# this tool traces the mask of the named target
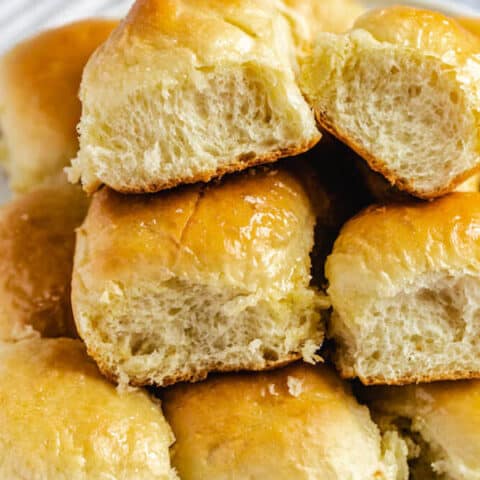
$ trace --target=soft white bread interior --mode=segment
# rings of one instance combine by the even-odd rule
[[[88,207],[87,197],[79,187],[68,184],[64,180],[58,184],[39,187],[2,206],[0,213],[0,340],[13,340],[37,334],[49,337],[76,335],[70,300],[70,287],[73,263],[75,236],[75,230],[84,220]]]
[[[105,188],[94,195],[85,223],[78,229],[72,288],[72,303],[77,328],[89,351],[104,373],[118,381],[140,385],[147,384],[166,385],[182,380],[196,381],[205,378],[208,372],[246,369],[259,370],[284,364],[302,357],[314,362],[316,351],[323,339],[322,309],[328,307],[324,296],[311,286],[310,253],[313,247],[316,212],[328,204],[318,190],[309,169],[294,161],[291,165],[295,173],[282,166],[277,169],[262,168],[226,178],[220,183],[189,186],[153,195],[125,196]]]
[[[452,382],[440,382],[422,385],[398,387],[380,387],[366,388],[363,394],[373,410],[374,417],[378,420],[384,432],[395,429],[401,433],[410,445],[411,480],[476,480],[480,478],[480,382],[475,380]]]
[[[427,198],[439,196],[453,189],[480,167],[480,89],[478,80],[480,73],[480,39],[463,28],[454,20],[437,13],[406,7],[397,6],[368,13],[358,19],[350,32],[340,35],[324,33],[319,35],[312,55],[307,58],[302,66],[301,83],[304,93],[314,108],[319,123],[359,153],[373,170],[380,172],[394,185],[416,196]]]
[[[94,362],[88,357],[80,340],[62,339],[30,339],[14,343],[0,343],[0,478],[5,479],[45,479],[66,480],[113,479],[172,480],[178,478],[170,466],[169,447],[174,441],[173,435],[162,414],[160,403],[150,398],[146,392],[138,391],[121,392],[101,376]]]
[[[76,126],[80,118],[81,107],[78,95],[82,71],[90,55],[108,36],[117,22],[91,19],[78,22],[44,32],[16,46],[4,55],[0,62],[0,129],[2,137],[1,160],[10,175],[10,187],[16,191],[26,191],[59,174],[75,155],[78,148]]]
[[[359,377],[364,384],[380,383],[397,384],[435,380],[480,377],[480,327],[477,317],[480,306],[480,193],[454,193],[433,202],[372,207],[348,222],[343,228],[326,263],[326,276],[329,282],[328,291],[333,307],[328,334],[336,340],[336,363],[344,377]]]
[[[127,17],[107,41],[90,59],[84,71],[80,93],[82,104],[82,117],[79,125],[80,150],[70,169],[70,181],[81,181],[86,191],[93,192],[103,183],[118,191],[127,192],[153,192],[184,183],[208,180],[223,173],[242,170],[251,165],[272,162],[280,157],[296,154],[308,149],[320,139],[314,118],[295,81],[295,59],[296,47],[289,22],[271,0],[137,0]]]
[[[273,372],[220,375],[195,385],[177,385],[163,392],[163,404],[166,417],[177,439],[172,451],[172,463],[183,480],[257,479],[296,480],[326,479],[333,480],[407,479],[406,445],[395,432],[389,432],[382,438],[366,407],[359,405],[346,385],[326,366],[309,366],[305,364],[296,364]]]

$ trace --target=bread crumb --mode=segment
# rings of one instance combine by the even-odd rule
[[[106,304],[110,303],[110,296],[108,291],[106,290],[104,290],[99,299],[99,302],[102,304]]]
[[[121,382],[117,384],[116,389],[118,393],[122,395],[127,394],[141,390],[138,387],[132,386],[127,383],[124,382],[126,381],[121,381]]]
[[[288,390],[291,396],[298,397],[303,393],[303,380],[290,376],[288,376],[287,379],[287,384]]]
[[[319,363],[324,361],[322,357],[316,353],[319,348],[319,346],[314,342],[310,340],[305,343],[302,349],[301,353],[303,358],[306,363],[314,364]]]
[[[110,281],[108,283],[107,289],[103,291],[102,295],[100,297],[100,302],[103,303],[110,303],[111,299],[111,295],[120,296],[124,297],[123,296],[123,290],[117,283]]]
[[[252,341],[251,341],[248,346],[249,351],[253,353],[257,352],[261,345],[262,345],[262,341],[260,339],[256,339]]]
[[[279,394],[276,390],[276,385],[274,384],[269,384],[268,387],[269,394],[273,396],[278,396]]]

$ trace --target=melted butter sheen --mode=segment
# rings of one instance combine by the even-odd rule
[[[426,50],[434,53],[439,56],[460,60],[473,55],[477,55],[480,50],[480,39],[462,27],[458,22],[439,13],[407,7],[398,6],[385,9],[375,10],[359,18],[355,24],[355,28],[361,28],[370,32],[378,41],[401,45]]]
[[[165,414],[174,431],[177,440],[173,450],[172,462],[177,469],[182,480],[259,479],[294,480],[329,479],[387,479],[381,459],[379,435],[365,408],[358,405],[346,386],[327,367],[320,365],[314,367],[298,364],[279,370],[254,374],[222,375],[194,385],[177,385],[165,391],[164,402]],[[344,452],[348,452],[348,462],[343,461]]]
[[[258,171],[253,175],[240,175],[206,187],[193,186],[149,196],[125,197],[105,188],[96,194],[84,227],[89,236],[90,252],[98,267],[96,278],[110,278],[114,275],[131,275],[132,264],[136,264],[136,271],[149,272],[193,278],[222,275],[222,282],[257,290],[278,287],[298,276],[308,285],[310,272],[309,256],[305,253],[312,249],[315,212],[310,196],[299,177],[285,168],[271,171]]]
[[[175,478],[169,475],[169,459],[168,448],[173,439],[159,407],[145,393],[138,391],[121,393],[100,375],[95,365],[87,356],[80,341],[66,339],[44,340],[36,339],[0,346],[0,479],[22,478],[37,479],[118,479],[123,478],[160,479]]]

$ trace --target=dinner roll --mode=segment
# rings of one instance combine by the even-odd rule
[[[416,480],[474,480],[480,478],[480,382],[475,380],[453,382],[441,382],[422,385],[398,387],[377,387],[365,389],[364,395],[369,401],[383,429],[387,431],[396,428],[404,435],[410,445],[411,467],[411,479]]]
[[[281,365],[302,357],[312,362],[323,338],[322,308],[328,307],[324,296],[309,284],[311,279],[309,254],[312,250],[316,214],[327,202],[316,188],[310,171],[294,161],[291,165],[297,174],[283,166],[276,169],[260,169],[229,177],[220,183],[191,186],[147,196],[123,196],[105,187],[95,195],[83,226],[78,230],[73,277],[72,302],[76,324],[89,352],[106,375],[122,383],[167,385],[183,380],[194,381],[204,379],[209,372],[245,369],[260,370]],[[320,203],[313,204],[313,193]]]
[[[477,320],[477,312],[480,306],[480,193],[453,193],[434,202],[373,207],[363,212],[344,226],[326,265],[326,276],[329,282],[328,292],[334,308],[329,333],[337,342],[336,363],[344,377],[359,377],[364,384],[401,384],[424,381],[480,377],[480,326]]]
[[[0,478],[5,479],[53,479],[57,480],[112,479],[172,480],[178,478],[170,466],[169,447],[174,441],[173,435],[163,416],[159,402],[153,401],[146,392],[136,391],[120,392],[100,375],[96,366],[88,357],[81,341],[68,339],[31,339],[13,343],[0,343]]]
[[[154,192],[180,184],[208,180],[223,173],[242,170],[251,165],[269,162],[307,150],[320,139],[313,115],[296,84],[294,69],[295,46],[289,22],[269,0],[137,0],[126,19],[89,61],[84,71],[80,93],[83,107],[80,125],[80,150],[70,169],[70,180],[74,182],[80,179],[86,192],[93,192],[103,183],[120,192]]]
[[[305,94],[313,106],[320,125],[335,135],[359,153],[373,170],[380,172],[394,185],[418,197],[427,198],[437,197],[452,190],[465,179],[480,168],[479,126],[480,92],[477,79],[480,68],[480,39],[464,29],[454,20],[437,13],[398,6],[368,13],[357,20],[354,29],[342,35],[320,34],[312,56],[307,58],[302,67],[301,83]]]
[[[3,206],[0,211],[0,340],[13,340],[28,336],[41,334],[48,337],[76,335],[70,300],[70,290],[75,238],[75,228],[81,224],[87,212],[88,201],[81,189],[65,182],[57,184],[39,187]]]
[[[79,120],[81,107],[77,92],[79,88],[82,70],[91,53],[105,40],[117,22],[93,19],[78,22],[41,33],[34,37],[21,43],[4,55],[0,62],[0,130],[3,135],[1,153],[1,159],[11,177],[10,181],[12,189],[19,191],[26,191],[56,175],[68,164],[77,151],[78,145],[76,126]]]
[[[221,375],[195,385],[177,385],[165,391],[163,401],[165,415],[177,439],[172,451],[172,463],[183,480],[263,479],[294,480],[328,479],[332,480],[407,479],[406,446],[396,433],[391,432],[382,438],[376,426],[371,419],[367,408],[358,404],[347,386],[326,366],[311,366],[297,364],[280,370],[264,373],[253,373]]]

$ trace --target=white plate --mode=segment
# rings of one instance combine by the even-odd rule
[[[479,0],[467,0],[461,1],[455,0],[424,0],[420,1],[384,0],[362,0],[366,5],[370,7],[384,6],[390,4],[396,4],[400,3],[412,5],[422,6],[439,10],[449,14],[466,15],[480,15],[480,4]],[[129,0],[117,0],[117,2],[100,2],[88,0],[84,0],[81,2],[72,2],[72,8],[64,7],[61,19],[64,21],[72,21],[77,15],[78,18],[101,13],[109,13],[121,14],[123,9],[128,8]],[[42,25],[41,20],[35,18],[35,13],[31,8],[28,12],[28,16],[25,29],[22,33],[25,38],[30,35]],[[5,177],[0,171],[0,205],[8,200],[11,196]],[[41,18],[42,15],[41,7],[50,3],[44,0],[35,4],[38,8],[38,13]],[[14,8],[15,2],[9,2],[9,13]],[[49,20],[42,24],[46,27],[51,26]],[[0,13],[0,24],[2,19],[1,11]],[[100,4],[104,6],[99,10]],[[22,22],[15,22],[18,24]]]

